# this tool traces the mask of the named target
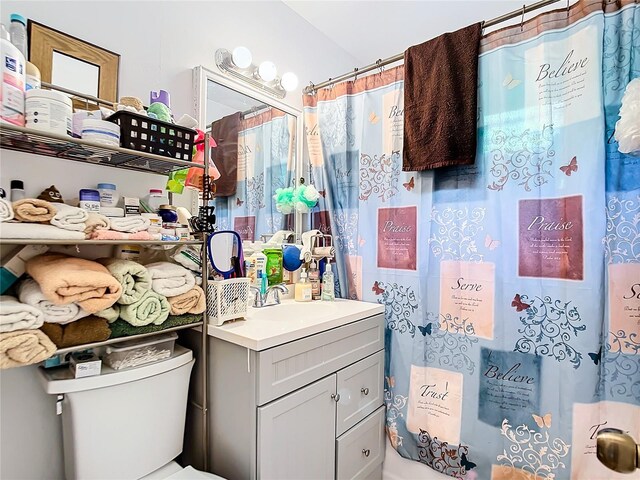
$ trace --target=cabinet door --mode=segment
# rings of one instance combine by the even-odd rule
[[[340,395],[337,410],[337,435],[339,436],[374,411],[383,404],[384,351],[381,351],[337,372],[337,391]]]
[[[336,392],[336,375],[334,374],[312,384],[258,409],[258,480],[325,480],[334,478],[335,460],[335,401],[332,397]]]
[[[337,459],[336,480],[370,480],[382,478],[380,466],[384,458],[384,430],[385,408],[381,407],[337,439]]]

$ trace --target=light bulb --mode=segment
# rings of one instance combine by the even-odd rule
[[[239,46],[234,49],[232,53],[232,60],[234,64],[239,68],[244,69],[248,68],[252,62],[252,55],[249,49],[243,46]]]
[[[298,85],[298,78],[293,72],[287,72],[282,75],[281,82],[282,87],[288,92],[290,92],[296,89]]]
[[[277,69],[274,63],[270,61],[263,61],[259,66],[258,70],[258,74],[262,80],[266,82],[270,82],[270,81],[274,80],[277,74]]]

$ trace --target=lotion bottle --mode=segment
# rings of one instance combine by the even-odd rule
[[[295,301],[302,302],[308,302],[312,301],[312,287],[307,278],[307,273],[303,270],[300,276],[300,282],[297,283],[295,287]]]

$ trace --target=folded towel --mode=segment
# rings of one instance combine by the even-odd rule
[[[95,316],[90,316],[66,325],[44,323],[41,329],[58,348],[63,348],[107,340],[111,336],[111,331],[106,320]]]
[[[41,311],[30,305],[19,302],[15,297],[4,295],[0,297],[0,332],[9,332],[17,330],[38,329],[43,323],[43,315]]]
[[[18,330],[11,332],[0,333],[0,369],[4,369],[38,363],[45,360],[53,355],[56,351],[56,347],[46,335],[41,331],[37,329],[32,329],[28,330]]]
[[[102,310],[98,312],[94,313],[95,316],[106,319],[110,323],[114,322],[119,318],[120,314],[120,305],[116,303],[110,307]]]
[[[50,223],[53,225],[66,230],[84,232],[86,225],[85,223],[88,218],[88,212],[80,208],[75,207],[62,203],[55,203],[54,205],[57,211],[56,215],[52,218]]]
[[[180,315],[188,313],[195,314],[202,314],[206,309],[206,304],[204,292],[199,286],[195,286],[190,290],[183,294],[167,298],[171,307],[170,313],[173,315]]]
[[[85,234],[80,232],[65,230],[49,224],[3,222],[0,225],[0,238],[7,239],[27,239],[50,240],[81,240],[85,239]]]
[[[477,73],[479,46],[481,35],[481,24],[477,23],[451,33],[446,33],[424,43],[411,47],[405,52],[404,69],[404,122],[403,171],[418,171],[456,165],[472,165],[476,159]]]
[[[72,303],[64,305],[57,305],[50,301],[43,293],[37,282],[31,278],[27,278],[18,285],[17,291],[20,302],[35,307],[42,313],[44,322],[62,324],[66,324],[90,315],[76,304]]]
[[[52,203],[43,200],[30,198],[13,202],[13,207],[15,219],[22,222],[41,223],[49,223],[56,213],[57,212]]]
[[[90,235],[90,239],[97,240],[151,240],[152,238],[150,234],[146,231],[138,232],[129,234],[115,231],[111,230],[94,230]]]
[[[157,293],[166,297],[172,297],[186,293],[195,286],[195,277],[189,270],[181,266],[168,262],[156,262],[146,266],[151,275],[152,283],[152,289]]]
[[[14,214],[12,204],[4,198],[0,198],[0,222],[3,222],[11,220],[14,218]]]
[[[124,305],[132,304],[140,300],[144,294],[151,289],[151,277],[146,267],[136,262],[128,260],[108,258],[104,258],[96,260],[100,263],[105,266],[114,277],[122,285],[122,294],[117,303]]]
[[[110,226],[111,230],[127,233],[133,233],[148,230],[150,223],[149,219],[141,216],[131,216],[129,217],[115,217],[110,219]]]
[[[88,235],[97,230],[108,230],[110,226],[110,222],[108,218],[104,215],[91,212],[85,222],[85,226],[84,233]]]
[[[111,333],[111,338],[117,338],[140,334],[153,333],[161,331],[166,329],[198,322],[202,321],[202,315],[185,314],[187,315],[174,316],[170,315],[165,322],[160,325],[149,325],[136,327],[121,319],[118,319],[110,325]]]
[[[120,317],[129,323],[134,326],[142,326],[150,324],[161,325],[167,318],[170,311],[170,305],[165,297],[149,290],[138,302],[128,305],[122,305],[120,308]]]
[[[43,254],[29,260],[26,265],[27,272],[40,286],[45,296],[55,304],[62,305],[76,303],[88,313],[94,313],[109,307],[115,303],[120,297],[122,290],[120,283],[114,278],[104,266],[94,261],[57,254]]]

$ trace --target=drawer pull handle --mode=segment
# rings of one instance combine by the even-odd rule
[[[335,402],[339,402],[340,398],[340,394],[338,393],[334,394],[332,394],[331,397]]]
[[[369,394],[369,389],[367,387],[363,387],[362,389],[361,387],[361,393],[366,396],[367,395]]]
[[[362,452],[365,457],[369,457],[370,453],[370,449],[363,449]]]

